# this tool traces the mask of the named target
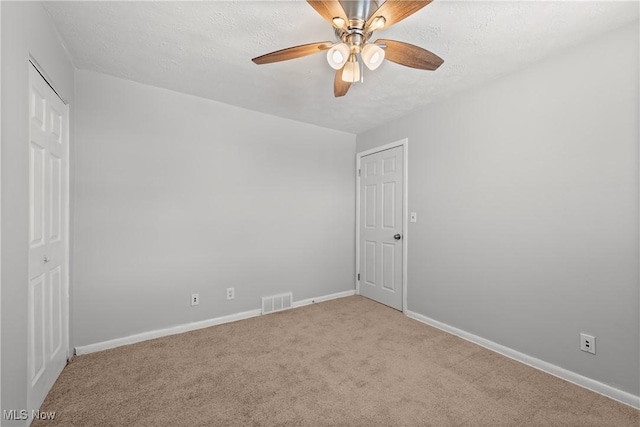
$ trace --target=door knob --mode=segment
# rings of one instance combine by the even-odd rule
[[[395,240],[400,240],[402,236],[400,234],[396,234],[393,236]]]
[[[43,259],[43,262],[46,263],[50,262],[50,258],[49,257],[45,255]]]

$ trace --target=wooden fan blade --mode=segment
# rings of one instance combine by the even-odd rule
[[[370,17],[365,26],[365,33],[367,27],[369,27],[374,19],[379,16],[383,16],[386,21],[383,28],[387,28],[392,25],[406,18],[432,2],[434,0],[420,0],[416,1],[408,0],[386,0]]]
[[[442,58],[429,51],[417,46],[402,42],[392,40],[380,39],[375,41],[376,44],[382,44],[386,45],[385,54],[385,59],[409,67],[425,70],[435,70],[444,62]]]
[[[252,59],[253,62],[257,64],[263,64],[289,60],[317,53],[324,50],[328,50],[334,44],[331,42],[317,42],[319,43],[314,43],[297,46],[284,49],[269,53]]]
[[[332,19],[337,17],[342,18],[348,26],[349,21],[344,10],[342,6],[338,0],[306,0],[316,11],[319,14],[328,22],[333,26],[335,26]]]
[[[351,83],[342,80],[342,75],[344,67],[336,71],[334,81],[334,97],[341,97],[345,95],[348,91],[351,85]]]

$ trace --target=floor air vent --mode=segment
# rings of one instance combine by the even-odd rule
[[[292,293],[286,293],[284,294],[276,295],[262,298],[262,314],[266,314],[281,311],[292,308]]]

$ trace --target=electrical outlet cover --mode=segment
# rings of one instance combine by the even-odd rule
[[[587,334],[581,333],[580,336],[580,350],[593,354],[596,354],[596,344],[595,337]]]
[[[192,293],[191,300],[191,306],[194,306],[199,305],[199,294],[197,293],[193,294]]]

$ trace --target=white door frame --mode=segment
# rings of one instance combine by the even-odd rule
[[[403,212],[402,216],[403,220],[402,233],[403,256],[402,301],[402,312],[407,312],[407,271],[408,249],[408,138],[404,139],[360,152],[356,154],[356,276],[355,280],[356,290],[356,294],[360,295],[360,282],[359,278],[360,258],[360,177],[361,161],[363,157],[369,155],[401,146],[403,147],[403,161],[404,172],[402,177],[403,181],[402,208]]]

